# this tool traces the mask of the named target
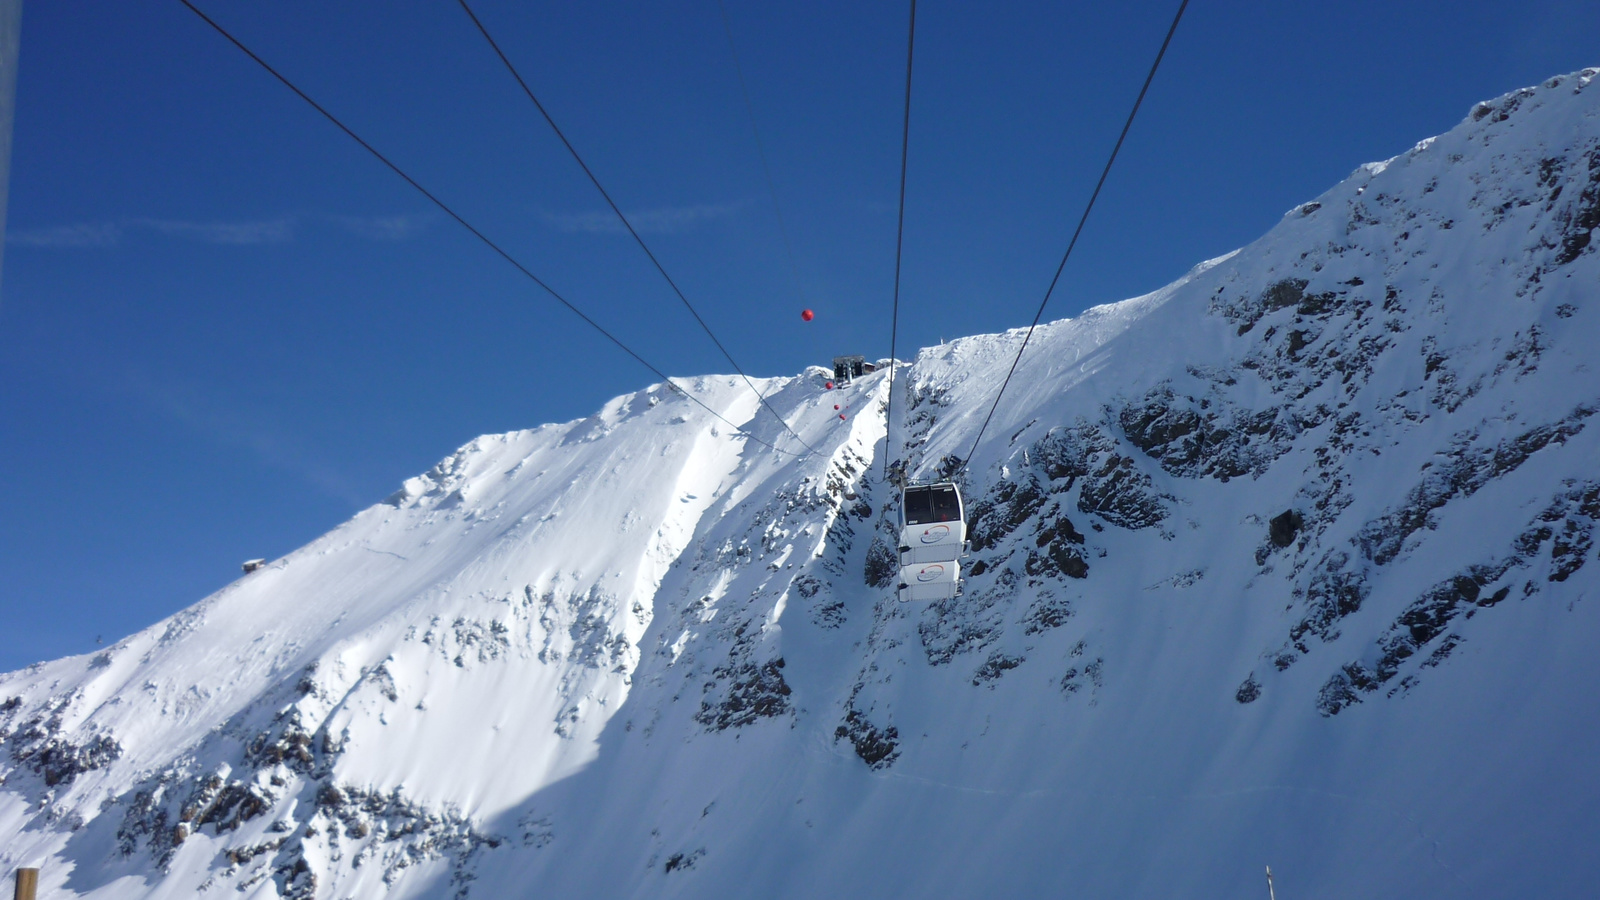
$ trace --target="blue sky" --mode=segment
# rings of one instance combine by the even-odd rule
[[[25,7],[0,318],[0,467],[8,477],[0,534],[0,670],[94,648],[189,605],[236,577],[240,559],[284,554],[337,524],[475,436],[578,417],[653,380],[459,229],[175,2],[125,4],[58,0]],[[788,374],[843,352],[887,355],[906,9],[899,2],[726,3],[793,246],[793,267],[782,246],[716,2],[535,4],[480,0],[475,8],[725,343],[751,374]],[[1154,290],[1197,262],[1245,244],[1363,162],[1391,156],[1461,120],[1473,102],[1599,61],[1600,6],[1591,2],[1249,3],[1194,1],[1047,316]],[[900,340],[902,358],[939,339],[1027,324],[1176,5],[923,1],[919,7]],[[625,235],[454,3],[209,3],[204,8],[579,305],[671,374],[727,371],[728,366]]]

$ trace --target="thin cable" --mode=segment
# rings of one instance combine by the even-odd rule
[[[961,472],[966,470],[1001,399],[1039,322],[1106,180],[1175,33],[1189,0],[1182,0],[1169,29],[1081,217],[1014,360],[965,460],[961,460]]]
[[[894,394],[894,376],[897,333],[898,305],[900,290],[908,151],[914,48],[916,0],[911,0],[906,70],[899,194],[891,331],[891,349],[889,365],[884,464],[884,480],[888,481],[892,427],[892,402]]]
[[[674,292],[725,358],[758,398],[761,405],[779,421],[790,435],[810,452],[816,452],[770,404],[696,310],[662,265],[550,115],[484,25],[465,0],[458,0],[459,4],[547,123],[555,133],[630,234]]]
[[[803,304],[810,305],[799,271],[786,223],[782,213],[770,167],[758,126],[747,82],[736,47],[730,19],[723,0],[717,0],[734,66],[736,71],[744,102],[780,234],[791,271],[795,290]]]
[[[225,29],[188,0],[177,0],[254,61],[451,218],[601,335],[660,378],[671,388],[681,393],[742,435],[781,453],[797,455],[789,451],[784,451],[761,439],[729,420],[684,388],[679,387],[664,373],[583,312],[482,232],[418,182]]]

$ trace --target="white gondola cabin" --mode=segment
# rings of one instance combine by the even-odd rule
[[[948,599],[957,595],[961,584],[959,559],[966,553],[967,537],[964,510],[959,489],[954,483],[907,486],[904,490],[901,507],[899,598],[903,601]]]

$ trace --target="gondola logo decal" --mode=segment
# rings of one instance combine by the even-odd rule
[[[934,581],[940,578],[944,575],[944,566],[939,564],[933,564],[922,567],[917,574],[917,580],[921,583],[926,583]]]
[[[940,542],[949,537],[950,531],[950,526],[941,524],[926,529],[922,534],[920,539],[923,544],[931,544]]]

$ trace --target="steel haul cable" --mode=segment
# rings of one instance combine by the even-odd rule
[[[906,70],[899,194],[899,200],[891,329],[891,350],[889,364],[884,461],[884,479],[888,480],[889,475],[895,360],[897,333],[898,305],[900,290],[905,198],[914,47],[916,0],[911,0]]]
[[[966,470],[999,403],[1016,370],[1030,339],[1040,320],[1110,172],[1179,24],[1189,0],[1182,0],[1152,65],[1078,223],[1023,341],[966,458],[960,461],[960,471]]]
[[[781,423],[786,431],[808,451],[816,452],[784,419],[757,388],[714,333],[642,238],[559,127],[467,2],[458,0],[459,4],[526,95],[584,172],[605,201],[669,286],[729,363],[757,396],[762,406]]]
[[[304,101],[480,241],[587,324],[624,352],[660,378],[672,389],[679,392],[748,439],[787,455],[795,455],[761,439],[728,419],[686,389],[678,386],[663,372],[583,312],[496,243],[423,186],[244,44],[189,0],[177,0]]]

